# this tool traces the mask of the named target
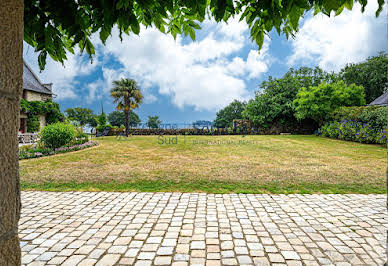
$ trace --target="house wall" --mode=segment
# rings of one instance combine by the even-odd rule
[[[46,125],[46,120],[45,115],[40,115],[39,118],[40,126],[40,130],[42,130]]]
[[[51,99],[52,99],[51,95],[43,94],[37,92],[25,90],[24,93],[24,99],[28,101],[45,101]]]

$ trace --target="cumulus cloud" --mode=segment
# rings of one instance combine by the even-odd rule
[[[158,96],[163,95],[170,98],[171,103],[180,108],[188,106],[198,110],[208,110],[213,111],[223,107],[235,99],[246,100],[251,96],[246,84],[249,80],[260,77],[262,73],[267,72],[272,60],[269,54],[270,39],[266,39],[260,54],[254,47],[250,51],[251,44],[248,27],[245,22],[239,22],[237,17],[225,23],[218,23],[208,20],[203,23],[203,28],[198,34],[198,41],[192,42],[180,36],[175,40],[169,35],[165,35],[152,28],[143,28],[140,35],[124,36],[121,43],[116,30],[104,47],[94,35],[97,56],[92,66],[87,56],[82,56],[69,54],[64,67],[59,63],[49,59],[45,70],[40,74],[37,63],[37,55],[32,48],[25,49],[24,54],[25,58],[44,82],[54,82],[54,91],[60,100],[76,98],[81,93],[88,104],[102,100],[108,96],[113,81],[124,77],[133,78],[138,82],[142,90],[145,103],[152,103],[158,101]],[[90,75],[97,68],[102,74],[96,75],[96,80],[81,87],[78,82],[80,77]]]
[[[377,1],[368,3],[364,13],[361,12],[361,8],[359,4],[355,4],[353,11],[345,10],[337,17],[329,17],[320,14],[314,17],[310,16],[305,19],[302,26],[296,36],[296,39],[291,42],[292,48],[292,55],[288,57],[288,64],[292,65],[298,62],[307,63],[313,63],[317,64],[324,69],[337,71],[347,63],[354,62],[360,62],[370,56],[376,55],[380,51],[387,51],[388,45],[386,26],[387,27],[386,21],[387,7],[383,10],[378,18],[374,17],[377,9]]]
[[[157,88],[157,93],[171,97],[172,103],[180,108],[191,106],[198,110],[215,110],[223,107],[234,99],[247,99],[250,93],[246,87],[246,80],[259,77],[262,73],[266,72],[271,62],[268,49],[270,40],[266,40],[265,45],[260,54],[255,50],[250,50],[245,58],[238,56],[251,42],[247,39],[248,29],[246,24],[231,20],[228,26],[211,22],[204,23],[206,35],[196,42],[188,42],[179,36],[174,40],[171,36],[162,34],[154,29],[142,29],[140,36],[125,36],[122,43],[115,35],[107,41],[106,47],[100,47],[99,52],[103,53],[105,57],[121,62],[122,68],[116,70],[110,69],[103,69],[106,85],[118,77],[124,76],[136,79],[145,92],[147,101],[151,102],[157,99],[152,88]]]
[[[53,92],[57,95],[56,100],[75,99],[77,95],[76,91],[81,88],[78,88],[79,84],[76,80],[76,78],[88,75],[94,71],[98,64],[98,57],[94,57],[92,65],[87,55],[79,55],[78,50],[75,54],[67,53],[67,59],[63,65],[60,63],[53,60],[48,56],[47,59],[47,63],[45,68],[41,73],[38,64],[38,53],[35,53],[33,48],[24,42],[24,48],[23,55],[24,59],[34,71],[35,73],[43,83],[53,83]]]

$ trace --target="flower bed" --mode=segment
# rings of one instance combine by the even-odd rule
[[[82,144],[77,144],[69,146],[64,146],[56,149],[55,152],[51,149],[47,148],[36,147],[31,145],[21,147],[19,150],[19,160],[24,159],[38,158],[39,157],[48,156],[56,154],[63,153],[80,150],[98,145],[98,143],[93,141],[88,141]]]

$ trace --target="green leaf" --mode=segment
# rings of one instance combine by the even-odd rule
[[[326,12],[329,13],[332,11],[336,11],[340,8],[341,4],[340,1],[336,0],[327,0],[323,1],[323,7],[324,7]]]
[[[43,50],[39,53],[38,58],[38,62],[40,70],[44,70],[46,64],[47,52],[46,50]]]
[[[193,28],[190,28],[189,32],[190,34],[191,39],[194,40],[196,39],[195,34],[195,32]]]
[[[273,26],[273,23],[271,19],[267,19],[265,23],[265,28],[267,32],[270,32]]]
[[[290,13],[289,14],[289,20],[291,25],[294,30],[297,30],[298,28],[300,16],[300,9],[298,7],[294,6],[293,6]]]
[[[261,29],[261,32],[260,30],[256,36],[256,42],[259,48],[259,51],[263,45],[264,41],[264,33]]]
[[[345,6],[348,10],[352,10],[353,6],[353,0],[346,0],[344,4]]]
[[[376,16],[377,18],[380,14],[382,10],[385,3],[385,1],[383,0],[378,0],[379,7],[378,8],[376,12]]]
[[[100,34],[100,38],[104,45],[106,42],[106,41],[110,34],[110,32],[109,28],[103,27],[101,30],[99,36]]]
[[[341,14],[344,9],[345,6],[344,5],[342,6],[336,11],[335,16],[337,16]]]
[[[135,20],[131,25],[131,29],[133,32],[134,33],[137,35],[140,33],[140,26],[136,18]]]
[[[305,9],[309,8],[309,4],[307,0],[294,0],[295,4],[297,7]]]

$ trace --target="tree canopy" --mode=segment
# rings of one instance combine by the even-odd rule
[[[68,119],[71,121],[77,122],[82,127],[90,122],[93,118],[93,112],[92,110],[87,108],[76,107],[74,108],[67,108],[65,111],[66,114]]]
[[[263,128],[268,128],[275,124],[282,126],[288,129],[298,127],[297,120],[295,116],[295,107],[293,103],[299,90],[304,87],[317,86],[322,82],[333,82],[337,80],[337,75],[333,73],[329,73],[318,67],[312,68],[306,67],[302,67],[298,69],[290,69],[282,78],[277,78],[269,77],[268,81],[263,81],[260,86],[260,90],[256,93],[255,98],[249,101],[243,113],[244,117],[252,121],[254,125]]]
[[[347,86],[342,80],[334,83],[326,83],[324,82],[317,86],[311,86],[307,88],[302,88],[298,93],[294,102],[296,109],[296,117],[299,119],[303,119],[310,118],[321,124],[329,118],[331,113],[338,108],[344,106],[358,106],[365,105],[364,87],[353,84]]]
[[[353,83],[357,85],[363,85],[365,92],[365,98],[367,105],[383,94],[386,88],[386,84],[388,81],[387,77],[388,59],[388,53],[381,53],[376,56],[370,57],[365,61],[360,63],[354,64],[348,64],[341,70],[340,74],[343,80],[349,85]]]
[[[159,127],[161,123],[161,119],[160,121],[158,116],[148,116],[147,126],[150,128],[159,128]]]
[[[125,125],[125,116],[124,112],[118,111],[114,111],[108,115],[108,120],[111,125],[114,126],[121,127],[119,126]],[[136,113],[131,110],[130,109],[129,116],[129,126],[134,127],[138,125],[141,121],[139,117]]]
[[[304,16],[308,11],[313,10],[315,15],[321,13],[329,15],[333,10],[337,16],[346,8],[351,10],[355,2],[360,3],[363,11],[368,1],[364,0],[289,0],[267,1],[245,0],[153,0],[141,1],[119,0],[115,1],[73,0],[64,1],[48,0],[24,0],[24,40],[39,52],[38,60],[40,68],[44,69],[48,54],[52,59],[63,63],[66,58],[66,51],[73,53],[78,45],[81,52],[85,51],[92,57],[95,51],[91,36],[96,33],[104,44],[114,28],[118,28],[121,38],[123,33],[128,34],[139,34],[142,27],[155,27],[161,32],[171,34],[174,38],[180,33],[195,39],[195,30],[200,28],[200,23],[207,17],[218,21],[227,21],[230,17],[239,16],[240,20],[245,20],[250,28],[251,39],[256,42],[260,50],[264,41],[264,36],[274,29],[280,34],[284,34],[288,38],[298,30],[300,18]],[[376,11],[376,16],[380,13],[384,4],[384,0],[378,0],[379,7]]]
[[[241,119],[243,118],[242,113],[244,111],[246,104],[245,102],[234,100],[234,101],[224,108],[219,111],[216,115],[216,119],[214,121],[214,126],[220,128],[232,127],[233,125],[233,120],[237,119]]]

